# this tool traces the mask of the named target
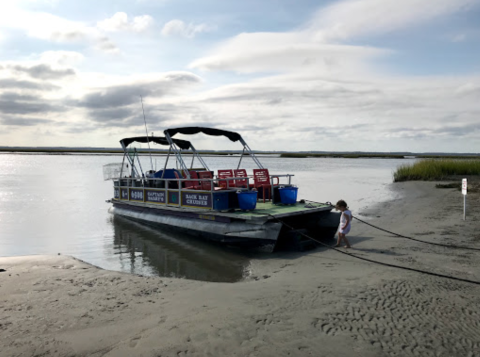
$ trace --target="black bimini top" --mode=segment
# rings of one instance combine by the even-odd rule
[[[166,138],[164,137],[150,136],[152,137],[142,136],[138,136],[140,137],[125,138],[120,141],[122,147],[128,147],[131,143],[135,142],[144,143],[153,142],[162,145],[168,146],[170,145]],[[179,139],[173,139],[173,142],[179,147],[186,150],[190,148],[192,144],[188,141]]]
[[[207,135],[216,136],[225,136],[229,139],[234,142],[241,140],[241,135],[235,132],[217,129],[213,128],[199,127],[184,127],[178,128],[168,129],[163,132],[169,134],[171,138],[178,133],[187,135],[191,135],[199,133],[203,133]]]

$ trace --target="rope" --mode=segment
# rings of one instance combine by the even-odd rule
[[[299,234],[320,244],[321,245],[334,250],[345,255],[365,261],[385,266],[416,272],[437,277],[449,279],[473,284],[480,285],[480,281],[477,281],[466,279],[456,277],[422,270],[383,262],[371,259],[358,256],[341,250],[319,241],[299,231],[298,232]],[[278,218],[270,214],[267,214],[270,216],[292,230],[295,228],[287,224]]]
[[[439,246],[450,248],[459,249],[473,250],[480,251],[480,248],[471,247],[456,245],[451,245],[433,242],[426,241],[406,236],[393,232],[387,230],[374,225],[364,221],[355,216],[352,215],[352,217],[361,222],[372,227],[377,229],[394,235],[403,238],[412,240],[418,242]]]
[[[365,221],[364,221],[357,217],[352,215],[352,217],[361,222],[376,229],[380,230],[393,235],[403,238],[422,243],[427,244],[439,246],[449,248],[459,249],[472,250],[480,251],[480,248],[479,248],[457,245],[444,244],[440,243],[426,241],[403,235],[390,231],[374,225]],[[308,201],[313,203],[330,205],[332,206],[330,202],[323,203],[312,201]]]

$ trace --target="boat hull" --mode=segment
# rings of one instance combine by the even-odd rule
[[[187,232],[209,240],[217,241],[225,244],[236,245],[246,245],[250,246],[275,244],[279,236],[282,226],[281,222],[274,222],[268,221],[261,224],[254,224],[244,221],[237,221],[227,220],[222,217],[209,214],[193,214],[190,212],[173,212],[156,208],[142,207],[137,207],[126,204],[116,204],[109,209],[109,213],[125,217]]]
[[[202,211],[191,209],[161,207],[129,202],[113,200],[113,206],[108,210],[112,214],[143,222],[189,233],[210,240],[229,245],[249,246],[276,245],[279,240],[288,239],[293,231],[305,232],[314,239],[330,239],[335,232],[339,222],[339,215],[331,212],[331,208],[324,208],[318,210],[295,212],[287,214],[281,212],[276,216],[269,214],[261,214],[257,216],[211,211]]]

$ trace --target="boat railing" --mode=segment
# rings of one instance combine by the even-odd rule
[[[284,177],[288,178],[288,185],[291,185],[291,178],[296,175],[290,174],[283,174],[281,175],[270,175],[271,184],[272,186],[274,185],[273,180],[277,177],[279,182],[281,177],[282,178]]]
[[[246,177],[210,178],[201,179],[199,178],[181,178],[183,179],[172,178],[168,179],[151,177],[139,177],[133,178],[127,177],[114,180],[114,186],[131,187],[163,188],[169,187],[171,186],[166,184],[172,182],[177,182],[178,186],[184,182],[190,182],[194,181],[199,182],[211,182],[210,190],[214,192],[215,188],[222,187],[219,182],[227,182],[226,188],[237,189],[244,189],[250,187],[250,180],[253,179],[250,175]],[[291,174],[282,174],[280,175],[270,175],[271,187],[276,186],[273,179],[277,179],[280,185],[280,178],[287,178],[288,182],[282,184],[291,185],[291,178],[295,175]],[[235,180],[247,180],[247,183],[246,187],[237,187]],[[155,183],[152,187],[151,183]]]
[[[215,188],[225,188],[220,185],[220,181],[224,182],[225,181],[232,182],[232,184],[227,186],[225,189],[238,190],[244,190],[250,187],[250,177],[215,178],[207,178],[203,179],[197,178],[181,178],[183,179],[171,178],[167,179],[163,178],[145,177],[147,178],[139,177],[134,178],[127,177],[119,179],[114,179],[114,186],[120,187],[147,188],[152,188],[192,190],[191,188],[180,187],[183,182],[211,182],[210,191],[215,191]],[[235,184],[235,180],[246,180],[248,181],[246,187],[237,187]],[[178,187],[173,187],[170,183],[176,183]],[[195,189],[202,191],[209,191],[204,189]],[[150,184],[154,182],[154,186]]]
[[[160,204],[176,207],[197,208],[215,210],[229,209],[229,200],[227,196],[239,191],[247,191],[256,189],[254,184],[250,184],[251,177],[205,178],[171,178],[137,177],[133,178],[125,177],[120,179],[114,180],[114,199],[122,201],[129,201],[137,203]],[[281,185],[290,185],[292,175],[287,174],[283,175],[271,175],[272,180],[271,193],[270,197],[274,198],[274,190]],[[237,186],[235,180],[240,180],[244,183],[243,187]],[[279,184],[273,185],[273,179],[278,179]],[[280,178],[283,178],[287,183],[280,183]],[[185,182],[193,186],[183,187]],[[210,184],[208,185],[200,184],[206,182]],[[231,185],[227,185],[226,182],[231,182]]]

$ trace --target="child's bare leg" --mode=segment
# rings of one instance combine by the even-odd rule
[[[335,246],[336,247],[340,247],[342,239],[341,235],[343,234],[339,232],[338,231],[338,235],[337,242]]]
[[[342,238],[346,244],[345,247],[347,248],[351,248],[350,244],[348,240],[349,239],[347,239],[345,234],[341,234],[344,236]]]

